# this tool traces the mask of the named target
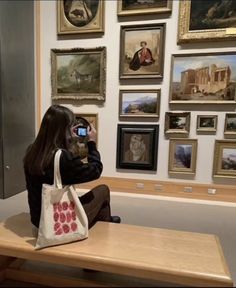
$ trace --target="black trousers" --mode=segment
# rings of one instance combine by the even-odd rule
[[[91,228],[97,221],[101,221],[110,222],[111,220],[110,198],[110,191],[107,185],[99,185],[87,193],[80,197],[79,198],[83,207],[88,218],[89,228]]]

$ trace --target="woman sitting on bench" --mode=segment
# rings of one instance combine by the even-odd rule
[[[70,185],[87,182],[99,178],[102,172],[103,168],[99,153],[96,147],[96,129],[91,125],[87,128],[88,140],[88,163],[83,163],[79,156],[73,154],[73,138],[78,137],[75,133],[75,117],[72,111],[65,107],[58,105],[52,105],[44,115],[39,132],[33,144],[28,147],[24,160],[24,168],[26,181],[26,185],[28,192],[28,200],[32,224],[38,229],[39,225],[41,212],[41,196],[43,183],[53,185],[54,155],[57,149],[62,149],[60,161],[60,169],[63,185]],[[102,221],[120,223],[120,217],[116,216],[111,216],[110,207],[110,193],[109,188],[105,185],[99,185],[79,198],[87,215],[90,229],[97,221]]]

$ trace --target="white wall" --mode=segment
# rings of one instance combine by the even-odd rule
[[[171,54],[180,53],[212,52],[221,51],[236,51],[236,41],[213,43],[189,44],[183,49],[176,45],[178,20],[178,9],[179,1],[173,1],[173,8],[172,15],[166,18],[164,17],[150,20],[140,21],[118,22],[116,6],[117,4],[115,0],[105,1],[105,33],[103,37],[99,38],[91,38],[88,36],[86,38],[67,40],[57,40],[56,21],[56,2],[51,1],[41,1],[41,35],[42,47],[41,51],[42,63],[42,115],[51,104],[50,59],[50,48],[57,48],[92,47],[103,46],[107,46],[107,77],[106,100],[103,106],[89,105],[80,105],[80,103],[76,106],[68,105],[75,113],[84,112],[99,113],[99,147],[104,165],[104,170],[103,175],[108,176],[151,179],[168,180],[168,151],[169,141],[164,138],[164,122],[165,112],[169,110],[169,105],[168,101],[169,93]],[[116,171],[116,146],[118,115],[119,89],[123,88],[145,88],[149,89],[157,88],[161,88],[160,131],[159,142],[158,165],[157,172],[141,172],[129,170]],[[163,23],[167,23],[166,36],[165,53],[164,76],[163,82],[159,85],[138,85],[139,80],[136,85],[120,85],[118,76],[119,68],[120,25],[126,25],[148,23]],[[223,139],[223,131],[225,110],[234,111],[235,107],[223,107],[219,105],[189,105],[184,111],[191,111],[191,125],[190,138],[198,138],[198,146],[197,171],[195,181],[202,183],[212,183],[212,174],[214,142],[215,139]],[[216,135],[196,135],[196,118],[198,113],[213,114],[218,114],[218,127]],[[235,184],[236,181],[220,180],[221,183],[226,183]],[[183,111],[184,107],[178,106],[176,111]],[[180,181],[192,181],[185,177]]]

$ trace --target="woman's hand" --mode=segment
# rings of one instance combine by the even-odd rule
[[[93,125],[94,124],[90,124],[90,127],[87,128],[88,140],[88,141],[92,141],[96,143],[97,134],[96,130]]]

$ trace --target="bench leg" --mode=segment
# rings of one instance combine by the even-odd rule
[[[3,282],[6,277],[6,270],[9,266],[10,265],[14,262],[15,262],[17,258],[13,257],[3,256],[0,255],[0,283]]]

